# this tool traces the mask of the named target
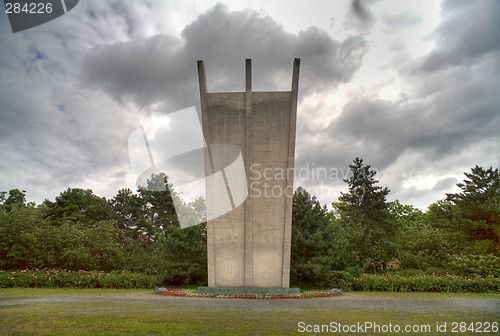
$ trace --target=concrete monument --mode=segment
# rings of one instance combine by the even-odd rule
[[[208,92],[204,61],[198,61],[198,69],[203,131],[209,150],[207,155],[211,156],[210,149],[215,144],[223,144],[232,145],[239,149],[244,163],[248,195],[244,202],[235,202],[231,196],[231,187],[226,187],[234,210],[207,222],[208,288],[289,288],[293,181],[298,85],[300,60],[296,58],[293,64],[291,91],[263,92],[252,92],[252,77],[251,60],[246,59],[246,92]],[[206,161],[207,176],[218,169],[211,160]],[[226,185],[231,184],[225,174]]]

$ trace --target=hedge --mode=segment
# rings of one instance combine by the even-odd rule
[[[84,288],[153,288],[157,285],[158,281],[154,276],[123,271],[113,271],[109,272],[97,271],[76,271],[56,269],[35,269],[31,270],[12,271],[0,270],[0,288],[19,287],[35,287],[40,288],[61,287]]]
[[[442,275],[433,274],[429,275],[422,274],[418,275],[400,275],[396,273],[389,273],[377,275],[364,274],[359,277],[350,277],[347,272],[336,272],[331,282],[344,290],[365,291],[412,292],[460,292],[483,293],[500,293],[500,278],[474,276],[476,277],[468,277],[448,274]],[[101,271],[76,271],[56,269],[35,269],[16,271],[0,270],[0,288],[19,287],[45,287],[102,288],[154,288],[162,282],[160,278],[150,275],[120,271],[105,272]]]
[[[448,274],[444,275],[427,275],[401,276],[396,273],[391,274],[375,275],[363,274],[361,277],[353,278],[352,283],[352,289],[356,291],[377,291],[400,292],[460,292],[483,293],[500,293],[500,279],[496,278],[484,278],[480,276],[471,277],[467,277]]]

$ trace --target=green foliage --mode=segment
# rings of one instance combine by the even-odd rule
[[[3,202],[3,208],[7,211],[11,211],[13,208],[18,207],[22,207],[26,205],[26,201],[25,196],[26,193],[23,189],[22,191],[18,189],[11,189],[8,194],[8,197],[5,197],[6,193],[4,192],[1,198]]]
[[[0,211],[0,268],[14,269],[30,267],[41,264],[43,256],[41,252],[38,248],[38,241],[39,237],[37,234],[40,230],[40,226],[44,224],[43,214],[39,209],[29,206],[20,206],[11,208],[5,211]]]
[[[314,287],[318,288],[328,286],[332,278],[334,270],[340,270],[346,266],[345,259],[345,254],[342,250],[342,238],[340,234],[340,228],[331,221],[331,215],[325,206],[321,206],[320,202],[300,186],[294,193],[293,200],[292,232],[291,251],[291,283],[296,286],[307,287]]]
[[[75,270],[81,269],[86,270],[110,270],[119,267],[123,256],[122,246],[117,238],[113,221],[101,221],[91,225],[61,220],[56,225],[51,221],[45,218],[44,208],[24,207],[13,211],[4,212],[0,210],[0,267],[4,269],[19,269],[49,267],[57,267]]]
[[[357,157],[351,166],[352,176],[345,181],[350,189],[333,204],[333,211],[329,211],[314,196],[299,187],[294,194],[292,222],[291,283],[302,288],[329,287],[395,290],[430,291],[495,291],[496,282],[484,284],[487,278],[498,278],[500,266],[500,174],[498,169],[474,167],[460,186],[461,191],[431,205],[425,213],[409,205],[385,202],[389,190],[377,185],[376,172]],[[62,271],[46,271],[35,283],[25,275],[38,276],[35,271],[19,272],[30,269],[66,269],[65,278],[77,277],[75,271],[81,271],[78,286],[127,287],[140,286],[142,275],[163,285],[207,284],[206,225],[180,229],[173,201],[198,223],[206,211],[203,198],[184,205],[169,184],[166,174],[151,175],[147,188],[137,190],[123,189],[110,201],[96,195],[89,189],[67,188],[52,202],[47,200],[40,206],[26,202],[24,190],[15,189],[0,193],[0,269],[10,270],[0,275],[4,285],[55,286],[69,284],[58,278]],[[399,260],[400,272],[386,271],[380,279],[360,275],[364,272],[384,270],[386,262]],[[463,277],[448,276],[446,272],[459,274]],[[13,280],[5,275],[14,272]]]
[[[117,216],[118,226],[122,231],[125,240],[134,240],[138,239],[151,244],[157,239],[157,236],[163,234],[169,225],[177,225],[177,217],[173,200],[177,195],[168,181],[168,178],[164,173],[150,175],[152,176],[147,182],[147,188],[139,188],[136,195],[129,189],[120,189],[117,194],[110,202]]]
[[[478,275],[484,277],[493,277],[500,278],[500,257],[495,255],[489,254],[483,255],[458,255],[452,257],[449,266],[456,271],[462,274],[471,274]]]
[[[201,285],[207,283],[207,267],[206,224],[181,229],[178,224],[169,226],[165,234],[159,237],[154,253],[156,256],[155,263],[157,267],[157,273],[162,279],[162,284],[169,285],[179,285],[194,284]]]
[[[349,290],[353,288],[353,282],[354,278],[349,272],[341,271],[335,271],[331,273],[330,284],[329,282],[329,287],[338,288],[344,290]]]
[[[363,263],[366,259],[370,260],[372,273],[376,273],[377,269],[386,262],[391,260],[395,254],[395,246],[393,242],[393,237],[396,231],[396,223],[393,219],[388,209],[389,206],[385,199],[390,190],[377,185],[378,180],[374,179],[377,171],[370,169],[370,165],[365,165],[362,159],[356,157],[350,166],[352,176],[344,181],[348,184],[348,193],[341,193],[338,202],[333,205],[344,225],[349,231],[354,233],[355,240],[353,240],[360,262]]]
[[[122,234],[124,235],[123,239],[134,239],[143,238],[143,233],[146,219],[146,215],[143,210],[146,206],[145,202],[141,199],[140,195],[133,193],[131,189],[126,188],[118,191],[115,197],[109,201],[112,206],[117,218],[117,226]],[[143,240],[148,240],[148,237]]]
[[[39,288],[62,287],[85,288],[151,288],[157,286],[157,280],[154,276],[142,274],[119,271],[106,272],[100,271],[74,271],[63,269],[36,269],[34,270],[6,271],[0,270],[0,288],[17,287],[35,287]]]
[[[168,177],[164,174],[161,173],[157,175],[152,175],[148,182],[148,187],[139,189],[139,196],[142,201],[142,210],[147,221],[145,226],[146,230],[145,234],[151,239],[155,240],[155,235],[163,233],[170,225],[178,225],[177,217],[173,201],[173,197],[177,197],[176,193],[168,182]]]
[[[461,193],[447,194],[447,200],[457,206],[460,211],[460,228],[466,235],[470,243],[468,248],[469,252],[477,254],[486,253],[500,254],[500,171],[491,167],[487,169],[477,166],[471,169],[471,173],[465,173],[467,179],[462,183],[456,185],[462,189]]]
[[[113,209],[106,199],[93,194],[92,190],[88,189],[73,188],[69,188],[56,197],[55,202],[45,200],[43,204],[46,210],[48,219],[49,218],[56,221],[62,219],[85,223],[92,223],[105,220],[111,220],[114,216]]]
[[[184,216],[191,210],[193,218],[200,222],[204,203],[200,198],[192,204],[185,204],[181,202],[164,174],[158,175],[152,175],[147,188],[138,189],[138,194],[134,194],[128,189],[121,189],[111,202],[118,215],[118,226],[123,234],[123,239],[127,253],[124,259],[123,268],[127,270],[158,275],[164,284],[205,284],[207,280],[206,233],[206,224],[180,229],[173,201],[176,197],[178,206],[184,206]]]
[[[390,203],[390,211],[398,224],[398,229],[395,235],[395,241],[397,245],[397,258],[401,268],[418,269],[424,270],[430,267],[444,267],[453,251],[453,244],[449,243],[449,233],[432,226],[429,222],[427,216],[417,209],[410,205],[403,205],[398,201]]]
[[[353,289],[356,291],[377,291],[400,292],[456,292],[479,293],[500,293],[500,279],[496,278],[468,277],[463,277],[452,275],[446,275],[442,276],[432,275],[401,276],[395,273],[380,275],[371,275],[363,274],[363,276],[353,279]]]
[[[122,270],[123,269],[130,272],[144,273],[147,274],[155,274],[157,267],[155,267],[153,253],[154,245],[146,243],[140,240],[136,239],[129,242],[124,247],[124,254]]]

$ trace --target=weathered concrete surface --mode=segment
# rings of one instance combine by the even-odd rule
[[[208,275],[209,287],[260,287],[289,288],[292,199],[295,140],[298,81],[300,60],[295,58],[293,67],[292,90],[284,92],[251,92],[251,60],[246,60],[246,92],[212,93],[207,92],[207,87],[204,63],[198,60],[203,131],[207,144],[229,144],[240,148],[244,160],[248,185],[248,197],[244,203],[225,215],[209,221],[207,225]],[[207,166],[207,173],[218,171],[210,157]],[[231,196],[231,189],[229,184],[228,192]]]

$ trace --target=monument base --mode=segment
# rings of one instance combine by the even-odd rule
[[[197,290],[197,294],[214,295],[225,295],[229,296],[246,295],[268,296],[295,295],[300,295],[301,293],[300,288],[257,288],[235,287],[226,288],[206,287],[199,287]]]

